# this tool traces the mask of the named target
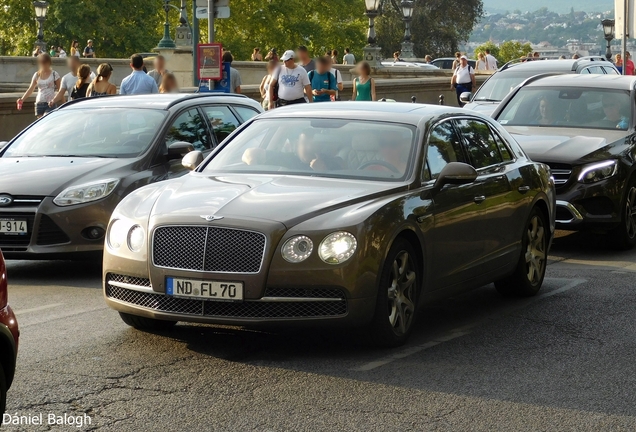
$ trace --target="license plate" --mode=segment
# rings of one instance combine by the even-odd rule
[[[0,219],[0,233],[5,234],[11,234],[18,235],[27,234],[28,230],[27,229],[27,220],[16,220]]]
[[[239,282],[228,282],[208,281],[185,279],[168,277],[166,285],[166,294],[170,296],[202,299],[207,300],[243,300],[243,283]]]

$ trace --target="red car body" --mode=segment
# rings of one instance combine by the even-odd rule
[[[8,288],[7,275],[5,263],[2,253],[0,251],[0,370],[0,414],[4,413],[6,401],[6,392],[10,387],[13,381],[15,370],[19,336],[18,324],[15,316],[12,310],[8,304]]]

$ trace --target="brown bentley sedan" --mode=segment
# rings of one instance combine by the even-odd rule
[[[277,109],[257,117],[233,133],[205,160],[197,150],[187,155],[182,162],[195,171],[183,177],[140,188],[126,197],[113,212],[107,231],[104,258],[104,291],[107,303],[130,325],[139,329],[168,329],[178,321],[240,325],[322,323],[366,327],[379,345],[394,346],[406,341],[422,303],[493,282],[502,294],[526,296],[538,293],[545,275],[547,254],[554,231],[555,191],[548,166],[530,161],[509,134],[492,119],[462,110],[424,104],[349,103],[319,104]]]

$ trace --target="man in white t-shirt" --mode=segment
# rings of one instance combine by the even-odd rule
[[[273,73],[269,85],[269,110],[273,109],[277,107],[309,102],[313,101],[312,89],[311,84],[306,71],[303,67],[296,64],[294,60],[295,54],[293,50],[286,50],[281,59],[285,65],[279,66]]]
[[[487,70],[496,71],[497,69],[497,61],[495,57],[490,54],[490,50],[486,49],[485,51],[486,55],[485,57],[486,67]]]
[[[65,97],[68,91],[68,100],[71,100],[70,97],[72,91],[78,80],[77,75],[77,71],[80,65],[81,65],[80,58],[76,56],[67,57],[67,64],[70,72],[65,75],[61,78],[60,88],[52,102],[52,106],[57,103],[62,103],[66,102]],[[95,79],[96,75],[91,71],[90,78],[91,81]]]
[[[463,108],[463,104],[460,99],[461,94],[465,92],[472,92],[472,88],[476,87],[475,73],[473,68],[468,63],[468,59],[464,54],[460,58],[460,63],[453,75],[451,82],[451,88],[455,88],[456,92],[458,105]]]

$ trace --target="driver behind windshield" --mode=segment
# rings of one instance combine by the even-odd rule
[[[278,166],[294,170],[300,170],[305,171],[310,169],[317,171],[340,170],[344,168],[344,161],[340,158],[326,155],[319,151],[314,140],[314,134],[310,132],[304,132],[299,135],[297,143],[293,152],[289,152],[273,151],[260,148],[251,148],[246,150],[242,157],[242,161],[248,165],[271,165]]]
[[[603,122],[610,122],[611,124],[615,124],[615,129],[627,130],[629,123],[627,117],[623,116],[621,112],[622,110],[622,106],[620,98],[613,94],[603,94],[602,101],[603,111],[605,115]]]
[[[539,112],[540,116],[538,122],[539,125],[552,125],[557,122],[555,104],[552,100],[546,97],[541,97],[539,105]]]

